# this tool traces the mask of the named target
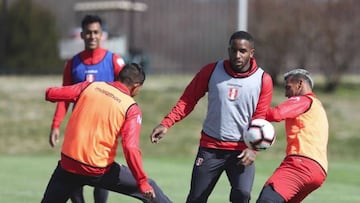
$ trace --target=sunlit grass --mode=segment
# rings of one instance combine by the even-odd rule
[[[56,104],[44,101],[44,95],[46,87],[61,85],[61,76],[37,76],[33,77],[23,76],[0,76],[0,83],[0,127],[0,154],[35,153],[57,153],[58,146],[55,150],[49,147],[48,136],[52,119]],[[188,82],[192,79],[192,75],[149,75],[140,94],[136,98],[143,112],[143,124],[141,145],[145,153],[152,155],[169,155],[175,156],[187,154],[193,154],[196,150],[203,120],[206,112],[206,95],[197,105],[192,113],[185,119],[171,128],[167,136],[155,147],[149,141],[149,135],[152,130],[162,119],[181,95]],[[322,101],[327,111],[330,125],[329,153],[331,158],[352,159],[359,159],[360,151],[360,138],[358,134],[360,127],[357,123],[360,119],[360,106],[358,106],[360,85],[354,83],[351,87],[341,86],[335,94],[325,94],[316,88],[316,93]],[[284,149],[284,123],[272,123],[276,126],[277,140],[272,150],[268,154],[282,157]],[[275,88],[272,106],[285,100],[282,88]],[[66,123],[66,118],[61,127],[62,133]]]
[[[56,104],[44,101],[44,94],[47,87],[61,84],[61,76],[11,77],[0,76],[0,180],[7,184],[0,188],[0,202],[24,203],[40,201],[48,180],[56,164],[60,150],[60,145],[54,148],[49,147],[48,136],[52,118]],[[141,143],[144,159],[144,166],[150,177],[154,178],[164,190],[175,202],[184,202],[188,191],[193,159],[197,149],[202,122],[206,112],[206,98],[202,99],[192,113],[183,121],[170,128],[167,135],[159,144],[155,145],[149,142],[149,134],[171,108],[180,96],[183,90],[192,77],[188,75],[174,76],[157,76],[149,75],[146,81],[143,90],[136,98],[143,111],[143,125]],[[359,174],[360,137],[357,135],[360,130],[360,108],[358,104],[360,99],[360,85],[356,83],[350,86],[348,84],[341,86],[335,94],[325,94],[316,88],[316,93],[322,101],[328,114],[330,125],[329,154],[329,176],[324,185],[307,199],[304,203],[312,203],[325,202],[330,203],[341,202],[346,203],[359,202],[360,198],[358,194],[360,181],[356,174]],[[277,166],[283,157],[285,145],[283,123],[274,123],[278,137],[274,146],[267,151],[258,154],[257,163],[257,169],[252,201],[254,203],[263,183]],[[210,198],[209,203],[228,202],[229,185],[224,175],[220,180]],[[122,202],[132,203],[137,201],[111,192],[109,203]],[[285,100],[282,88],[274,90],[273,106]],[[92,202],[92,189],[86,186],[85,193],[88,202]],[[61,126],[62,133],[70,112]],[[121,158],[121,149],[118,156]]]
[[[49,179],[57,163],[59,157],[56,155],[2,155],[0,158],[2,165],[0,168],[0,179],[7,184],[0,188],[0,202],[23,203],[36,202],[40,202]],[[147,173],[163,190],[175,203],[180,203],[185,201],[189,188],[193,157],[164,157],[160,158],[152,156],[144,156],[144,168]],[[329,175],[322,187],[314,192],[303,202],[306,203],[336,203],[340,202],[345,203],[352,203],[360,201],[360,197],[358,194],[360,187],[360,179],[356,174],[360,174],[360,164],[357,162],[350,162],[338,160],[330,163]],[[251,203],[254,203],[261,189],[263,184],[277,166],[281,160],[276,158],[265,158],[259,153],[256,163],[256,175],[253,188]],[[228,198],[230,187],[224,173],[216,186],[209,199],[208,203],[217,203],[228,202]],[[110,192],[108,203],[124,202],[129,203],[136,203],[140,201],[112,192]],[[93,202],[92,194],[93,188],[86,186],[84,190],[86,202]],[[121,163],[125,163],[120,155],[117,160]],[[266,151],[261,153],[267,153]]]

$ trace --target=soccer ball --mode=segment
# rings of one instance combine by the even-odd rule
[[[265,150],[272,146],[275,141],[276,137],[274,128],[272,124],[266,120],[262,119],[256,119],[252,120],[248,128],[244,133],[244,141],[245,143],[248,147],[258,151]]]

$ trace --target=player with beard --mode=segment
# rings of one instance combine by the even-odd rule
[[[253,163],[256,156],[255,152],[246,146],[243,140],[243,134],[252,119],[260,118],[264,119],[271,102],[273,87],[272,80],[269,74],[257,65],[254,55],[255,51],[253,38],[248,32],[242,31],[237,31],[230,37],[228,50],[229,60],[222,60],[206,65],[199,71],[188,85],[179,100],[172,109],[159,124],[153,130],[150,136],[151,142],[158,143],[164,136],[167,132],[169,128],[189,115],[199,100],[207,93],[208,101],[208,109],[206,117],[203,123],[198,151],[193,167],[190,189],[186,202],[189,203],[206,203],[210,195],[221,175],[225,171],[231,186],[231,190],[229,200],[234,203],[248,203],[250,199],[250,195],[254,179],[255,167]]]

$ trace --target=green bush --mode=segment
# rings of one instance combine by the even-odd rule
[[[6,19],[5,48],[5,61],[0,64],[5,64],[0,68],[0,73],[13,74],[46,74],[53,73],[62,68],[62,63],[58,56],[57,40],[58,38],[55,25],[56,25],[55,17],[47,10],[29,0],[18,0],[8,8]]]

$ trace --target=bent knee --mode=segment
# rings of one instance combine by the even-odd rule
[[[285,201],[283,197],[278,193],[275,191],[271,185],[266,185],[262,190],[256,202],[257,203],[284,203]]]

